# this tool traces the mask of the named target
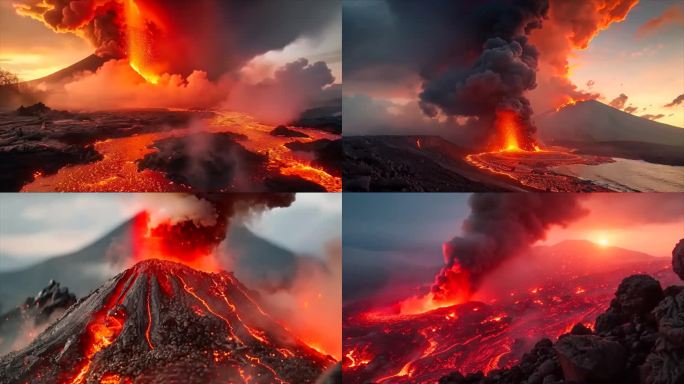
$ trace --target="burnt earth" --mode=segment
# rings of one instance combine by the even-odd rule
[[[270,132],[271,136],[293,137],[299,137],[306,138],[311,137],[308,135],[303,133],[296,130],[290,129],[283,125],[279,125]]]
[[[313,153],[315,158],[312,162],[313,166],[318,166],[324,169],[325,171],[334,176],[341,176],[342,165],[343,161],[343,148],[341,139],[337,140],[320,139],[315,141],[307,142],[294,141],[285,144],[286,147],[294,151],[301,151]]]
[[[83,113],[73,113],[53,110],[40,103],[32,106],[22,107],[14,112],[0,113],[0,191],[15,192],[34,179],[34,174],[53,174],[64,166],[94,162],[103,158],[92,146],[95,142],[111,138],[127,137],[138,134],[168,130],[187,125],[191,119],[209,116],[206,112],[187,112],[156,109],[142,110],[129,110]]]
[[[158,150],[147,155],[137,164],[139,169],[150,169],[163,172],[167,178],[180,184],[188,186],[197,191],[224,191],[246,189],[243,187],[253,185],[258,182],[255,176],[266,174],[267,156],[251,152],[236,142],[243,138],[235,133],[201,133],[185,136],[168,138],[157,141],[151,146]]]
[[[209,274],[197,271],[183,265],[161,260],[148,260],[139,263],[115,277],[78,302],[27,347],[0,358],[0,382],[60,383],[67,382],[99,383],[104,380],[143,383],[191,383],[230,382],[277,383],[283,381],[295,383],[313,383],[335,360],[322,355],[299,341],[262,311],[243,285],[230,273]]]
[[[462,159],[466,154],[465,150],[437,137],[423,136],[345,136],[344,144],[343,190],[352,192],[357,191],[406,191],[419,192],[423,191],[442,192],[482,192],[511,190],[505,185],[478,180],[462,171],[466,168],[470,168]]]
[[[581,325],[576,325],[570,333],[561,335],[555,344],[547,339],[541,341],[529,352],[523,356],[520,363],[508,369],[491,371],[486,377],[481,372],[464,376],[457,372],[444,376],[439,380],[439,384],[518,384],[527,383],[560,384],[582,383],[671,384],[684,383],[684,286],[671,286],[662,291],[658,281],[647,275],[633,275],[624,279],[619,286],[608,310],[596,318],[593,331]]]

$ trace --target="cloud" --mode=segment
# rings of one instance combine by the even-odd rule
[[[678,96],[669,103],[664,105],[666,107],[673,107],[681,104],[684,103],[684,94],[682,94]]]
[[[684,12],[680,6],[674,3],[672,6],[668,8],[660,15],[647,21],[638,28],[636,32],[636,38],[643,38],[652,35],[665,28],[672,25],[679,26],[684,26]]]
[[[640,117],[645,118],[651,120],[657,120],[662,118],[666,116],[663,114],[645,114],[640,116]]]
[[[588,80],[586,84],[587,87],[590,88],[594,86],[595,85],[595,81],[593,80]]]
[[[628,98],[628,96],[623,93],[620,94],[620,95],[611,101],[610,101],[609,105],[617,109],[623,109]]]
[[[628,113],[632,114],[638,110],[638,107],[631,105],[629,106],[624,108],[624,111]]]

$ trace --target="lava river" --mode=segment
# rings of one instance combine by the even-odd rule
[[[152,145],[159,140],[171,137],[180,137],[199,132],[190,127],[186,127],[99,141],[94,144],[95,150],[103,156],[101,160],[85,164],[65,166],[56,173],[51,175],[36,173],[33,181],[22,188],[23,192],[71,191],[90,192],[174,192],[189,191],[191,187],[175,183],[160,172],[147,169],[139,169],[138,162],[146,155],[158,151]],[[313,165],[310,156],[291,150],[283,145],[293,140],[289,138],[269,135],[274,127],[258,122],[248,115],[235,112],[216,112],[213,117],[203,119],[202,131],[209,133],[228,132],[247,136],[247,140],[239,141],[247,150],[268,156],[268,170],[287,176],[295,176],[320,185],[328,191],[341,191],[341,177],[332,175],[321,168]],[[297,139],[304,143],[322,139],[337,140],[340,136],[313,129],[301,128],[310,137]]]
[[[441,377],[455,370],[464,374],[480,371],[486,373],[492,370],[512,366],[540,339],[546,337],[553,339],[568,331],[578,322],[593,328],[594,319],[607,308],[618,284],[626,276],[636,273],[650,273],[665,283],[674,283],[675,279],[670,270],[669,260],[659,260],[610,269],[588,275],[566,272],[540,280],[535,286],[522,287],[494,297],[438,309],[415,315],[399,315],[384,307],[359,310],[345,311],[343,349],[343,366],[345,383],[435,383]]]

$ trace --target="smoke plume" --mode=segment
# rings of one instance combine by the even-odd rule
[[[628,96],[623,93],[620,94],[620,95],[611,101],[610,101],[609,105],[617,109],[623,109],[628,99]]]
[[[19,14],[38,20],[57,32],[72,32],[85,38],[94,46],[98,55],[104,57],[122,58],[126,56],[126,44],[124,12],[123,1],[115,0],[55,0],[51,1],[35,0],[21,0],[14,3],[15,8]]]
[[[471,68],[464,68],[462,62],[446,61],[437,68],[423,69],[422,74],[424,81],[420,98],[423,111],[430,116],[437,116],[440,111],[449,116],[477,116],[482,120],[486,128],[491,127],[497,111],[503,110],[515,112],[522,124],[524,141],[531,142],[535,129],[531,119],[532,109],[528,100],[522,95],[527,91],[536,88],[536,74],[539,52],[528,40],[526,35],[532,30],[540,27],[548,7],[545,1],[528,1],[517,3],[500,2],[483,5],[479,8],[467,10],[480,19],[473,26],[475,33],[488,38],[483,42],[479,57]],[[457,34],[454,39],[460,38]]]
[[[144,202],[145,212],[137,218],[133,235],[133,262],[155,257],[181,262],[202,270],[216,270],[220,265],[214,258],[213,253],[226,236],[231,220],[236,217],[257,213],[277,207],[288,207],[295,199],[295,195],[290,193],[244,193],[242,194],[206,194],[197,196],[185,195],[164,194],[165,198],[155,198]]]
[[[437,276],[431,291],[435,302],[447,302],[453,299],[455,295],[462,297],[473,292],[486,274],[499,266],[502,262],[523,252],[536,242],[545,238],[547,231],[554,225],[565,226],[588,212],[580,206],[579,196],[572,194],[473,194],[469,201],[471,212],[463,225],[463,235],[455,237],[443,245],[443,253],[445,265]]]

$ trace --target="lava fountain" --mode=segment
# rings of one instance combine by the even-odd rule
[[[148,82],[153,84],[157,84],[160,78],[158,70],[158,60],[155,56],[153,42],[155,38],[155,31],[159,31],[159,23],[151,23],[141,11],[135,0],[127,0],[125,4],[125,10],[127,45],[129,65]]]

